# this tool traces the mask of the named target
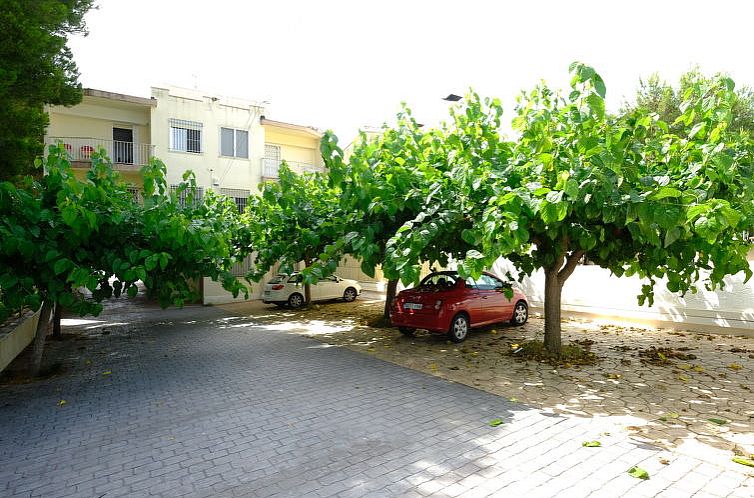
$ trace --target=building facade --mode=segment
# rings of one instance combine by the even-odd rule
[[[257,190],[262,181],[276,180],[281,162],[286,161],[294,171],[325,171],[319,150],[322,133],[315,128],[266,119],[264,106],[260,103],[205,94],[199,91],[175,87],[152,87],[150,99],[85,88],[82,102],[74,107],[49,106],[50,125],[45,138],[47,144],[60,143],[70,155],[75,174],[83,176],[89,167],[92,152],[103,146],[114,165],[136,189],[141,185],[140,168],[153,157],[159,157],[166,165],[169,184],[178,184],[186,170],[194,171],[199,188],[204,192],[210,189],[233,198],[240,209],[245,208],[247,197]]]

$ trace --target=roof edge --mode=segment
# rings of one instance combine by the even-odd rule
[[[310,126],[301,125],[268,119],[263,116],[260,120],[260,124],[265,125],[275,126],[279,127],[304,132],[320,138],[325,134],[318,129]]]
[[[129,95],[95,89],[89,88],[84,88],[83,91],[84,96],[88,96],[120,101],[147,106],[154,107],[158,104],[155,98],[148,98]]]

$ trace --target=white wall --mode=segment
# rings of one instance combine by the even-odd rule
[[[596,266],[587,265],[578,267],[564,285],[562,297],[562,310],[566,311],[679,328],[723,332],[754,334],[754,278],[745,284],[743,273],[727,277],[724,288],[708,292],[702,284],[697,284],[697,294],[688,293],[684,296],[668,291],[663,280],[655,286],[655,298],[653,306],[639,306],[637,299],[644,281],[637,277],[616,277],[607,270]],[[544,300],[544,273],[540,271],[525,279],[520,286],[534,307],[541,307]],[[502,276],[512,267],[509,262],[501,259],[493,267],[493,272]],[[754,262],[749,263],[754,270]]]
[[[152,109],[152,142],[155,146],[155,155],[166,163],[168,182],[172,184],[180,183],[182,174],[187,170],[192,170],[196,176],[198,186],[206,189],[212,187],[212,177],[218,178],[220,185],[212,188],[218,191],[222,188],[232,188],[256,190],[261,174],[261,159],[264,155],[264,131],[260,123],[260,117],[264,110],[250,102],[244,102],[208,96],[196,91],[176,88],[153,88],[152,95],[157,101],[157,105]],[[170,118],[202,123],[202,153],[192,153],[169,150]],[[246,130],[249,134],[249,158],[244,158],[220,156],[220,127]]]

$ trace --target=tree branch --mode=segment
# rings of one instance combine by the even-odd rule
[[[565,265],[558,273],[558,279],[561,286],[568,279],[575,269],[579,261],[586,251],[582,250],[577,250],[572,252],[570,256],[567,257]]]

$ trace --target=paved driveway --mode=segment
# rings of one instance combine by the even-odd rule
[[[664,491],[670,496],[751,496],[741,472],[683,457],[663,466],[661,450],[633,441],[608,418],[572,418],[549,414],[502,398],[400,367],[361,354],[255,324],[252,318],[235,317],[215,308],[189,308],[185,310],[126,312],[77,325],[84,337],[75,342],[64,360],[71,366],[67,374],[33,384],[0,387],[0,496],[16,497],[217,496],[511,496],[653,496]],[[637,464],[651,473],[651,480],[641,481],[626,474],[627,469]],[[602,448],[584,448],[582,441],[600,439]],[[487,423],[500,417],[505,423],[493,429]]]

